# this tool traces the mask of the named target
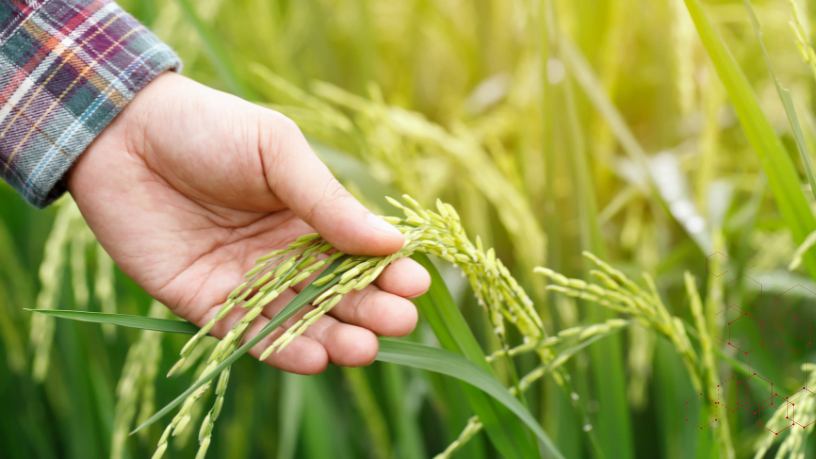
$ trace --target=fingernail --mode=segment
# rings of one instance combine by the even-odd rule
[[[397,235],[402,236],[402,233],[392,225],[383,220],[379,217],[371,213],[369,213],[366,218],[368,224],[375,229],[384,233],[391,235]]]

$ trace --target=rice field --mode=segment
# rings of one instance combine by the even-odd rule
[[[415,0],[189,1],[124,0],[119,3],[179,52],[189,78],[281,112],[297,122],[312,146],[351,193],[406,234],[410,242],[398,256],[413,256],[431,271],[435,287],[416,302],[421,322],[409,338],[382,341],[379,360],[366,368],[330,367],[318,377],[289,374],[238,356],[240,331],[221,343],[180,322],[119,271],[97,242],[68,195],[44,211],[32,209],[4,183],[0,190],[0,458],[28,458],[176,458],[372,458],[376,459],[560,457],[570,458],[816,458],[816,345],[811,345],[811,325],[816,325],[816,181],[810,164],[816,148],[816,53],[811,46],[813,6],[801,0]],[[316,234],[265,261],[247,278],[262,290],[255,300],[244,285],[226,301],[229,308],[241,304],[249,313],[284,283],[329,266],[309,301],[322,302],[320,315],[349,290],[370,282],[389,260],[338,255],[317,267],[311,254],[328,249]],[[26,309],[89,311],[141,316],[173,329],[162,331],[58,319]],[[270,352],[303,329],[293,328]],[[179,405],[152,417],[180,395]]]

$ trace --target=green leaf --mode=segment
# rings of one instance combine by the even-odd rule
[[[788,267],[788,270],[791,271],[795,270],[802,262],[802,258],[806,252],[812,248],[816,243],[816,231],[809,234],[801,245],[797,249],[794,254],[791,262]]]
[[[748,140],[757,154],[764,169],[778,206],[795,242],[800,245],[809,233],[816,229],[816,222],[801,188],[799,177],[789,156],[763,112],[750,84],[718,33],[713,27],[698,0],[684,0],[687,8],[694,22],[700,37],[728,93]],[[816,278],[816,253],[810,251],[803,257],[812,277]]]
[[[405,386],[411,380],[406,378],[408,371],[397,365],[384,362],[380,367],[382,379],[387,400],[388,416],[394,426],[395,438],[395,449],[400,459],[426,459],[427,456],[423,444],[418,414],[407,408],[410,404],[419,402],[420,395],[408,392]]]
[[[299,377],[303,389],[303,414],[301,440],[302,449],[298,451],[296,457],[304,459],[352,459],[356,457],[361,457],[359,453],[355,455],[351,436],[355,434],[354,425],[347,421],[338,426],[338,420],[344,419],[339,412],[342,406],[337,403],[336,394],[330,389],[336,382],[331,380],[326,373],[320,375]],[[285,423],[289,420],[280,420]]]
[[[467,323],[455,304],[441,276],[427,256],[418,252],[411,257],[423,266],[431,274],[432,282],[429,292],[414,300],[428,321],[443,348],[462,355],[489,374],[493,375],[493,371]],[[463,390],[474,411],[484,425],[487,434],[493,444],[505,458],[530,457],[538,456],[526,433],[524,426],[510,410],[492,401],[485,393],[463,384]],[[553,444],[544,443],[556,457],[562,457]]]
[[[376,360],[409,366],[447,375],[458,379],[481,390],[495,399],[511,411],[531,429],[542,443],[547,446],[553,456],[561,458],[562,456],[530,412],[491,374],[473,362],[454,352],[396,339],[380,338],[380,349]]]
[[[523,430],[514,425],[521,421],[529,427],[550,452],[553,457],[563,457],[529,411],[496,379],[479,346],[466,323],[456,307],[438,272],[432,267],[431,273],[435,283],[425,299],[416,300],[423,305],[435,307],[449,301],[449,307],[440,307],[436,312],[423,309],[426,314],[431,313],[432,319],[441,332],[440,341],[444,341],[448,346],[455,346],[465,355],[474,357],[471,361],[456,353],[416,344],[382,338],[377,360],[415,367],[451,376],[469,384],[463,386],[474,410],[487,429],[497,429],[498,442],[511,453],[504,457],[538,457]],[[264,329],[207,375],[133,431],[137,432],[155,422],[185,400],[187,396],[225,369],[278,326],[319,295],[337,282],[339,278],[320,287],[310,285],[286,306]],[[89,322],[103,323],[175,333],[194,334],[198,328],[189,323],[172,320],[113,314],[96,313],[84,311],[34,311],[50,314],[56,317]],[[426,267],[433,266],[425,255],[417,256]],[[339,258],[325,272],[332,272],[345,258]],[[488,395],[494,398],[500,405],[490,402]],[[519,444],[519,437],[526,443],[526,450],[524,444]]]
[[[191,323],[184,321],[118,314],[85,311],[59,310],[27,309],[26,310],[59,318],[68,319],[78,321],[106,324],[111,324],[128,327],[166,332],[186,334],[194,334],[200,329]]]
[[[275,458],[279,459],[293,459],[295,456],[298,438],[301,431],[301,425],[303,420],[305,383],[303,380],[304,376],[299,375],[292,373],[284,372],[281,379],[282,384],[279,401],[280,406],[278,418],[287,421],[279,423],[278,442]]]
[[[598,428],[586,433],[591,437],[596,457],[603,457],[603,451],[616,451],[616,456],[622,459],[634,457],[632,426],[627,400],[626,379],[621,337],[615,336],[606,341],[603,346],[594,346],[589,349],[593,379],[594,393],[603,409],[598,414]],[[567,133],[568,163],[573,174],[573,184],[577,205],[581,249],[589,251],[605,259],[608,251],[599,226],[595,189],[584,142],[585,135],[577,114],[578,110],[573,92],[571,79],[566,79],[559,90],[552,91],[557,95],[560,91],[564,116],[560,124]],[[603,308],[587,308],[585,320],[592,324],[615,316],[613,311]],[[583,418],[588,417],[582,399],[574,404],[577,414]],[[559,39],[557,48],[564,48],[565,34],[552,34]],[[591,269],[584,261],[584,275],[589,279]]]
[[[534,418],[529,412],[494,376],[481,367],[453,352],[400,340],[380,338],[380,351],[377,357],[379,361],[414,367],[451,376],[463,381],[490,395],[504,405],[530,427],[539,439],[552,450],[556,457],[560,457],[546,434],[536,422]],[[193,334],[199,329],[194,324],[180,321],[128,315],[108,314],[80,311],[31,310],[35,312],[45,313],[61,318],[86,322],[109,323],[122,326],[173,333]],[[589,343],[584,343],[569,354],[584,347]],[[597,336],[591,342],[608,335]],[[96,316],[117,316],[104,318]],[[147,425],[142,425],[137,431]]]
[[[191,394],[197,389],[218,375],[284,322],[295,314],[329,288],[338,282],[341,277],[337,276],[322,286],[317,286],[310,284],[305,288],[256,335],[233,353],[212,371],[201,378],[183,393],[134,430],[131,435],[152,424],[178,406]],[[339,258],[326,268],[324,274],[332,273],[342,263],[350,257],[346,255]]]
[[[757,38],[765,60],[767,68],[774,80],[777,91],[782,102],[787,117],[809,181],[814,198],[816,198],[816,180],[813,173],[808,150],[789,90],[783,87],[775,71],[763,40],[761,28],[754,9],[750,0],[743,0],[752,22],[753,29]]]

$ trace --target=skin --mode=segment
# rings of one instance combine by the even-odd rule
[[[144,87],[77,160],[68,177],[68,187],[91,229],[119,267],[148,293],[183,318],[201,327],[211,319],[257,258],[292,241],[300,235],[317,231],[342,252],[364,255],[383,255],[399,251],[404,239],[398,231],[370,213],[342,187],[312,151],[297,126],[285,116],[199,84],[178,74],[166,72]],[[348,294],[328,315],[324,316],[280,353],[273,353],[264,363],[292,372],[311,375],[323,371],[329,363],[347,366],[370,365],[379,350],[376,335],[400,337],[412,332],[417,322],[417,311],[408,298],[419,296],[431,286],[429,274],[411,259],[401,259],[386,269],[374,285]],[[287,291],[266,307],[247,335],[252,337],[306,285],[307,281]],[[222,338],[246,312],[238,307],[210,331],[215,337]],[[249,351],[255,358],[284,331],[282,326]],[[285,324],[285,328],[311,309],[307,307]]]

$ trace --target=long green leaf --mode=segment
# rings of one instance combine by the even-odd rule
[[[454,352],[396,339],[380,338],[380,349],[376,360],[414,367],[443,374],[457,378],[477,388],[493,397],[510,410],[530,428],[541,442],[546,445],[555,457],[562,457],[541,427],[529,411],[492,375],[473,362]]]
[[[134,328],[184,334],[194,334],[200,329],[193,324],[183,321],[139,316],[85,311],[59,310],[26,309],[26,310],[59,318],[88,322],[104,324],[111,324]]]
[[[416,413],[408,409],[407,405],[413,402],[412,398],[419,397],[415,395],[409,395],[406,390],[406,371],[395,364],[383,363],[380,368],[388,405],[389,417],[394,426],[395,436],[395,449],[400,459],[426,459],[426,455],[422,440],[422,435]]]
[[[475,387],[499,401],[523,421],[552,452],[557,457],[561,457],[546,434],[526,408],[490,373],[478,365],[453,352],[395,339],[380,338],[380,351],[377,357],[379,361],[409,366],[439,373],[454,377]],[[123,326],[174,333],[193,334],[199,329],[194,324],[174,320],[150,318],[139,316],[106,314],[83,311],[55,311],[49,310],[44,312],[56,317],[86,322],[107,323]],[[94,318],[101,315],[118,317],[114,319]],[[135,430],[137,431],[146,426],[147,422]],[[172,404],[162,410],[172,409]],[[580,348],[584,347],[589,343],[584,343]],[[32,310],[36,312],[43,312],[39,310]]]
[[[494,420],[491,426],[508,435],[513,433],[513,424],[519,420],[526,423],[555,458],[563,457],[526,408],[496,379],[479,346],[454,304],[455,315],[449,310],[435,317],[439,320],[466,328],[452,331],[447,327],[440,340],[478,358],[475,362],[451,352],[414,344],[396,342],[392,340],[381,340],[381,352],[377,360],[417,367],[455,377],[466,382],[481,391],[466,391],[473,407],[487,429],[489,425],[484,420]],[[225,369],[269,333],[337,281],[318,287],[311,285],[305,289],[294,299],[257,335],[234,353],[214,370],[134,430],[133,434],[153,423],[181,403],[191,393]],[[192,335],[198,329],[194,325],[180,321],[133,316],[96,313],[84,311],[47,311],[57,317],[88,322],[107,323],[131,327]],[[523,446],[513,445],[509,450],[522,453],[522,457],[538,457],[521,429],[521,438],[528,443],[529,451],[522,450]],[[515,416],[508,418],[497,405],[488,403],[474,394],[493,396],[508,411],[512,412]],[[437,282],[435,289],[437,294],[444,288],[444,295],[451,296],[434,267],[431,274]],[[345,259],[341,258],[333,263],[326,272],[332,272]],[[518,438],[509,437],[498,441],[518,441]],[[423,254],[424,262],[431,263]],[[403,359],[406,363],[394,359]]]
[[[604,457],[603,451],[616,451],[616,458],[634,458],[632,427],[626,396],[626,380],[621,337],[615,336],[606,341],[603,346],[594,346],[589,349],[593,378],[594,392],[603,408],[597,415],[598,428],[587,433],[592,439],[591,443],[595,448],[594,453],[596,458]],[[598,220],[594,183],[584,143],[584,137],[578,117],[571,79],[567,79],[561,86],[567,145],[571,152],[567,156],[573,174],[573,184],[578,205],[579,234],[581,248],[606,259],[607,250]],[[588,308],[585,319],[590,323],[596,323],[614,316],[613,312],[605,308]],[[574,404],[581,417],[587,418],[582,398]],[[590,278],[590,269],[585,260],[584,275]],[[580,388],[575,388],[585,396],[585,391]],[[564,34],[552,34],[563,39]],[[561,39],[558,48],[564,48]]]
[[[758,156],[763,167],[781,213],[796,243],[801,244],[809,233],[816,229],[816,222],[801,188],[800,182],[791,159],[764,114],[750,84],[718,33],[713,27],[701,5],[699,0],[684,0],[687,8],[694,22],[700,37],[728,93],[747,138]],[[816,253],[810,251],[805,254],[804,260],[812,277],[816,278]]]
[[[303,420],[304,406],[304,381],[302,380],[305,376],[284,372],[281,379],[282,383],[280,398],[279,419],[286,420],[278,426],[279,432],[277,450],[275,457],[278,459],[293,459],[295,456],[298,438],[301,431],[301,425]]]
[[[767,68],[774,80],[778,94],[782,102],[787,117],[808,179],[811,187],[811,191],[816,199],[816,180],[813,173],[808,150],[794,104],[789,91],[783,87],[774,69],[768,52],[764,43],[763,36],[757,16],[750,0],[743,0],[752,22],[753,29],[757,38],[765,60]]]
[[[310,284],[305,288],[256,335],[233,353],[212,371],[201,378],[183,393],[134,430],[131,435],[152,424],[178,406],[191,394],[197,389],[218,375],[289,318],[339,281],[340,277],[336,277],[322,286]],[[349,257],[343,256],[334,261],[323,273],[328,274],[332,272]]]
[[[430,290],[414,301],[428,321],[443,348],[460,354],[493,376],[493,370],[487,362],[482,350],[464,318],[456,306],[440,274],[425,254],[417,253],[412,258],[423,266],[431,274],[432,282]],[[496,404],[481,391],[475,390],[471,386],[463,385],[463,390],[472,408],[483,424],[490,440],[505,458],[526,457],[538,457],[535,449],[528,439],[524,426],[508,409]],[[547,445],[556,457],[561,457],[559,452],[552,445]]]

